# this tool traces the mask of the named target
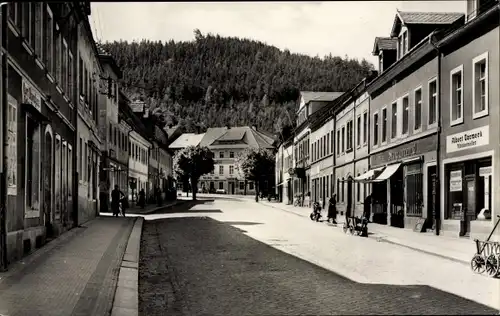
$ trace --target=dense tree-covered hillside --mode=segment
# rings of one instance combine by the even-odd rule
[[[123,86],[126,92],[132,99],[141,98],[149,104],[158,113],[162,113],[167,123],[175,124],[180,123],[189,131],[195,131],[197,127],[205,128],[210,126],[241,125],[253,125],[271,132],[277,132],[295,118],[296,103],[300,91],[346,91],[359,82],[374,67],[365,60],[360,62],[353,59],[329,56],[323,58],[294,54],[260,42],[246,39],[220,37],[216,35],[202,35],[199,30],[195,30],[195,40],[190,42],[154,42],[146,40],[131,43],[123,41],[102,44],[103,48],[113,56],[124,72]]]

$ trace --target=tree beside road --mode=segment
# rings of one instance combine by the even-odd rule
[[[257,203],[261,185],[264,181],[269,180],[274,176],[275,158],[272,152],[266,149],[260,148],[248,148],[241,153],[237,158],[237,162],[236,166],[239,172],[244,175],[245,179],[255,182],[255,190],[256,194],[255,199]]]
[[[196,201],[197,185],[199,178],[203,175],[208,174],[214,170],[214,156],[212,151],[208,147],[202,146],[189,146],[176,153],[173,163],[174,165],[174,171],[177,178],[181,183],[185,184],[190,181],[192,192],[192,199]]]

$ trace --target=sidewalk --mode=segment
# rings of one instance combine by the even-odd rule
[[[20,261],[11,265],[8,271],[0,274],[0,314],[8,316],[19,315],[109,315],[113,305],[118,277],[119,268],[136,218],[130,217],[125,218],[100,217],[71,230]]]
[[[447,259],[469,265],[472,258],[476,251],[476,247],[474,241],[470,239],[463,239],[447,236],[437,236],[430,233],[417,233],[410,229],[404,229],[378,224],[370,223],[368,229],[370,234],[369,238],[374,238],[380,241],[386,242],[405,247],[418,251]],[[265,201],[260,201],[261,204],[275,208],[308,218],[311,211],[310,208],[295,207],[292,205],[286,205],[282,203],[276,203]],[[345,217],[339,216],[337,228],[342,229],[342,225]],[[323,217],[326,217],[326,212],[324,209],[322,212]]]
[[[137,206],[126,209],[126,214],[147,215],[163,209],[167,209],[181,204],[185,203],[186,200],[182,199],[178,199],[174,201],[169,201],[159,206],[156,204],[147,204],[143,210],[142,208]]]

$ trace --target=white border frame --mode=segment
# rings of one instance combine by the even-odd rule
[[[427,123],[427,129],[431,129],[432,128],[437,127],[439,118],[438,117],[438,110],[440,102],[439,97],[439,83],[436,75],[428,80],[427,85],[427,120],[426,125]],[[429,122],[430,116],[430,100],[431,96],[430,94],[431,90],[430,89],[430,85],[435,82],[436,84],[436,100],[435,117],[435,121],[432,123]]]
[[[399,118],[398,116],[398,121],[400,121],[400,126],[398,136],[403,137],[407,137],[409,134],[410,129],[411,115],[410,111],[411,107],[410,98],[410,93],[408,92],[402,96],[401,97],[398,101],[400,102],[400,107],[398,104],[398,111],[400,108],[401,112],[400,111],[401,114]],[[403,130],[404,109],[404,105],[403,101],[406,97],[408,100],[408,129],[405,134]]]
[[[454,126],[456,125],[463,124],[464,120],[464,97],[463,99],[464,93],[463,94],[464,86],[464,78],[463,63],[450,71],[449,79],[450,81],[449,101],[450,126]],[[460,73],[462,78],[461,81],[462,86],[461,89],[461,101],[462,99],[460,118],[453,120],[453,98],[454,91],[453,90],[453,76],[457,74]]]
[[[424,98],[423,89],[422,85],[417,86],[413,91],[413,114],[412,112],[413,120],[413,124],[412,128],[413,134],[421,132],[423,127],[422,128],[423,122],[423,115],[424,101],[423,103]],[[416,107],[417,103],[415,98],[417,90],[420,90],[420,126],[419,128],[415,128],[416,124],[415,125],[416,119]]]
[[[372,115],[372,123],[374,124],[369,125],[374,129],[375,127],[375,123],[377,123],[377,133],[375,133],[375,129],[371,132],[373,133],[372,136],[373,136],[372,141],[372,148],[374,149],[379,147],[380,145],[381,147],[381,138],[379,134],[380,125],[379,120],[380,122],[379,112],[377,109]],[[376,134],[377,139],[377,143],[373,142],[375,141],[375,134]],[[375,121],[375,114],[377,117],[377,122],[376,122]]]
[[[380,120],[380,125],[381,129],[380,136],[380,142],[381,146],[382,146],[386,145],[390,136],[388,132],[389,128],[387,127],[389,127],[388,122],[389,124],[389,119],[387,105],[386,105],[382,107],[380,111],[381,115]],[[384,142],[383,138],[383,112],[385,109],[387,118],[386,134],[386,138]]]
[[[477,119],[489,115],[489,65],[488,50],[482,54],[476,57],[472,61],[472,111],[473,109],[472,116],[473,119]],[[479,112],[476,112],[476,64],[483,61],[486,63],[485,72],[486,87],[485,96],[486,100],[485,101],[485,109]]]

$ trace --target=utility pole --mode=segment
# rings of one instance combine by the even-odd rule
[[[1,58],[0,65],[1,66],[0,71],[1,75],[0,84],[0,115],[2,124],[1,129],[1,136],[2,146],[0,146],[0,152],[1,156],[0,163],[1,170],[0,177],[0,259],[0,271],[5,271],[8,269],[7,256],[7,224],[6,220],[7,206],[7,158],[6,149],[8,144],[7,133],[7,117],[6,112],[8,107],[7,100],[7,46],[7,2],[2,2],[0,5],[0,21],[1,25],[0,30],[0,54]]]

